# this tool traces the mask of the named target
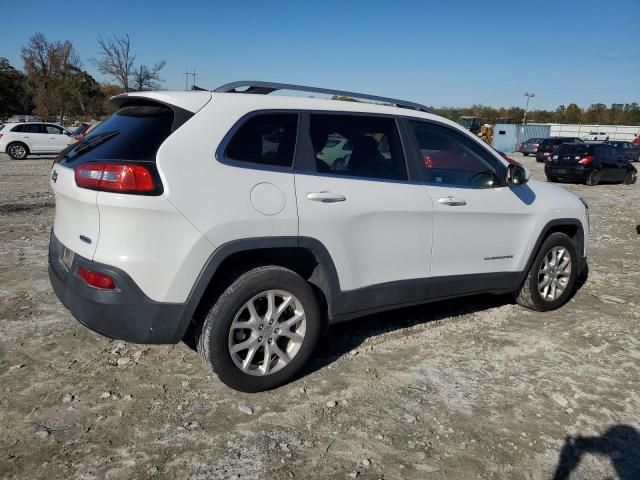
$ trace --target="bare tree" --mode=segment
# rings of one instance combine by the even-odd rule
[[[133,80],[132,85],[136,91],[157,90],[161,87],[159,83],[162,81],[159,74],[160,70],[165,66],[166,62],[165,61],[161,61],[150,67],[143,65],[138,66],[133,73]]]
[[[114,35],[114,39],[104,40],[101,35],[98,40],[99,53],[102,57],[94,60],[95,65],[102,74],[110,76],[116,80],[125,92],[130,91],[129,84],[131,78],[133,74],[135,57],[131,52],[130,39],[128,34],[122,37]]]

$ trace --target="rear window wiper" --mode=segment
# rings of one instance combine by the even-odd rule
[[[71,158],[83,152],[85,152],[107,141],[120,133],[117,129],[116,131],[107,132],[103,134],[97,135],[88,139],[77,146],[68,152],[63,158]]]

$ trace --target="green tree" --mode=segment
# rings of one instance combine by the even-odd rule
[[[33,105],[27,89],[27,83],[25,75],[20,71],[14,68],[6,58],[0,57],[0,120],[15,114],[23,114],[32,113]]]
[[[597,103],[589,106],[584,116],[585,123],[592,124],[605,124],[607,121],[607,106],[602,103]]]
[[[582,117],[582,111],[578,105],[574,103],[570,103],[567,107],[564,113],[563,118],[565,123],[574,124],[581,123]]]

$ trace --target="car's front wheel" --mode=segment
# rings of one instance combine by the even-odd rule
[[[29,152],[27,147],[23,144],[18,142],[10,144],[7,148],[7,152],[12,159],[17,160],[21,160],[26,158]]]
[[[277,266],[265,266],[253,269],[243,274],[228,287],[209,311],[201,326],[198,342],[198,350],[204,362],[226,385],[243,392],[255,392],[275,388],[287,382],[299,372],[315,348],[321,329],[321,316],[316,297],[308,282],[291,270]]]
[[[556,232],[549,235],[542,245],[536,257],[532,263],[530,269],[522,286],[516,293],[516,302],[525,307],[539,311],[545,311],[557,309],[569,300],[575,288],[578,271],[578,259],[575,245],[565,233]]]

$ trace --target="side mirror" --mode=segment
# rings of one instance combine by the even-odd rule
[[[522,165],[518,164],[509,164],[507,174],[507,185],[518,185],[527,183],[529,177],[529,173]]]

